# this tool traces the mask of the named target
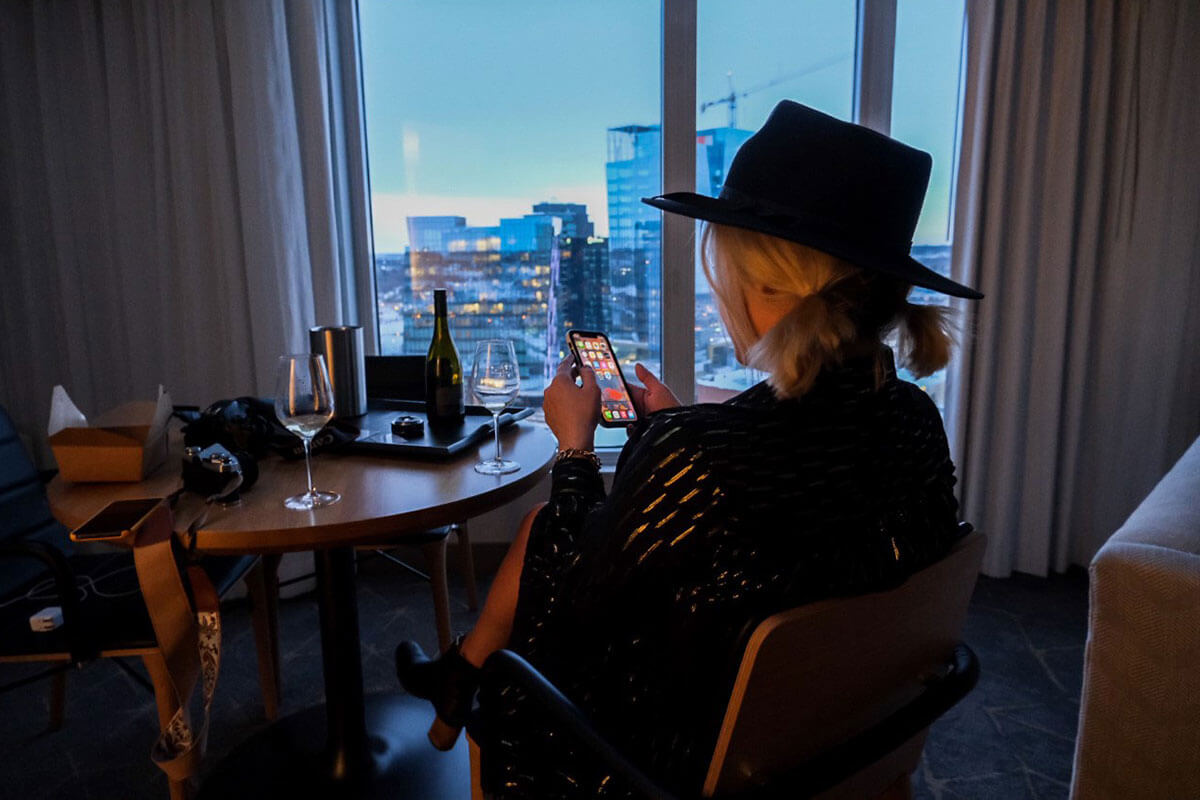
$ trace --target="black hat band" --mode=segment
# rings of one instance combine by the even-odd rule
[[[817,229],[838,237],[850,237],[861,236],[861,231],[840,221],[835,218],[788,206],[761,198],[745,194],[727,185],[721,189],[719,198],[729,203],[732,208],[739,211],[748,211],[783,227],[802,227],[809,230]],[[877,235],[876,248],[890,252],[901,251],[906,254],[910,253],[913,241],[902,234],[900,239],[887,240]]]

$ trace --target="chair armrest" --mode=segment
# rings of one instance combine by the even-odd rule
[[[643,797],[664,800],[675,800],[674,796],[663,789],[614,747],[592,724],[582,711],[556,687],[522,657],[508,650],[498,650],[488,657],[482,668],[484,681],[513,685],[525,690],[537,709],[559,724],[565,732],[575,737],[587,746],[595,757],[627,786]]]
[[[90,659],[94,654],[86,642],[80,615],[78,590],[74,574],[65,556],[57,549],[47,543],[35,541],[17,541],[13,542],[0,542],[0,558],[30,558],[43,562],[51,572],[63,614],[64,634],[67,641],[72,661],[77,664]]]

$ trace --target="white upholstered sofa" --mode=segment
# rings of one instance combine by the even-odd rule
[[[1071,795],[1072,800],[1104,800],[1108,798],[1200,798],[1200,442],[1199,438],[1096,555],[1090,567],[1090,613],[1082,698]]]

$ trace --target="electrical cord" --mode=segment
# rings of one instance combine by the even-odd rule
[[[76,588],[80,591],[79,602],[84,602],[89,596],[89,591],[97,597],[107,599],[114,599],[139,594],[140,587],[120,592],[107,592],[99,588],[96,584],[123,572],[135,569],[133,564],[129,564],[95,577],[87,575],[76,576],[77,584]],[[0,609],[25,601],[39,602],[57,599],[57,593],[49,590],[54,588],[54,578],[48,578],[32,585],[25,593],[16,595],[0,604]]]

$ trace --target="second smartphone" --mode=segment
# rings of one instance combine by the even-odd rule
[[[605,427],[623,427],[637,421],[638,417],[626,382],[607,336],[602,332],[571,330],[567,333],[568,343],[577,364],[590,366],[595,373],[601,396],[601,415],[600,424]]]

